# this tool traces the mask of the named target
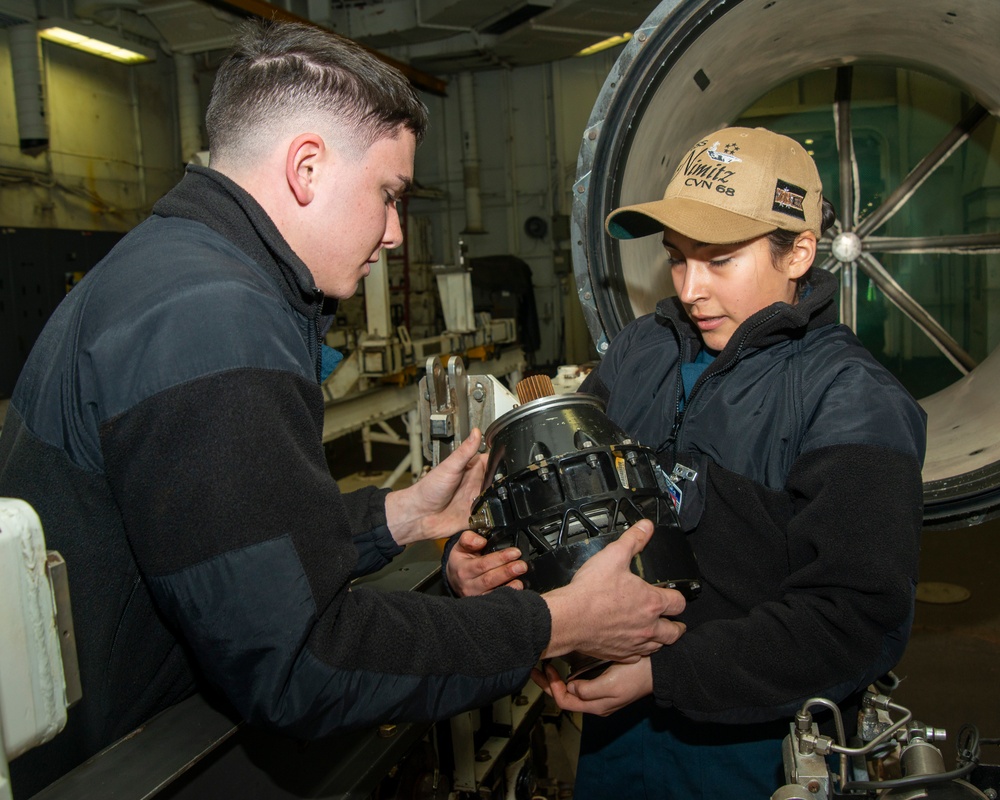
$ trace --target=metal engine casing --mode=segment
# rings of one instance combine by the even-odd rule
[[[589,558],[620,536],[623,531],[643,518],[653,520],[656,529],[650,542],[633,561],[632,571],[651,584],[675,588],[691,599],[701,589],[695,556],[680,526],[668,489],[667,478],[652,450],[633,441],[604,414],[602,401],[593,395],[579,394],[543,397],[527,402],[497,418],[484,434],[490,452],[482,495],[473,507],[472,525],[488,539],[487,552],[517,546],[529,567],[522,580],[526,587],[543,593],[567,584]]]

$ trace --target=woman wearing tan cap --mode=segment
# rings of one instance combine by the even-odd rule
[[[586,712],[575,793],[580,800],[626,796],[652,798],[768,798],[782,783],[781,742],[797,709],[808,698],[822,695],[848,708],[866,687],[897,664],[907,642],[912,616],[921,520],[925,414],[907,392],[837,320],[836,279],[813,265],[818,239],[834,220],[814,163],[798,142],[762,129],[729,128],[705,136],[684,156],[661,200],[617,209],[607,218],[607,232],[620,239],[661,235],[676,294],[623,329],[581,389],[606,399],[608,415],[638,441],[656,450],[666,471],[697,476],[678,481],[682,494],[680,516],[702,571],[702,590],[680,617],[688,630],[676,643],[635,664],[615,665],[594,680],[563,683],[551,667],[535,676],[563,708]]]

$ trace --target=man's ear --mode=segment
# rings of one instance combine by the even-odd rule
[[[314,199],[316,180],[315,170],[327,150],[324,140],[318,133],[303,133],[296,137],[289,145],[286,155],[286,178],[290,190],[300,205],[307,205]]]
[[[798,235],[786,259],[786,266],[790,279],[796,280],[804,276],[812,265],[817,251],[817,240],[815,234],[811,231],[806,231]]]

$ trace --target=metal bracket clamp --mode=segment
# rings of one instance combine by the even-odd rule
[[[467,375],[461,358],[456,356],[449,357],[447,370],[437,356],[428,358],[425,375],[419,382],[418,400],[424,457],[434,466],[445,458],[467,437],[474,427],[484,432],[495,419],[518,405],[517,397],[512,393],[493,375]],[[481,451],[486,450],[484,441],[480,446]]]
[[[424,456],[432,464],[436,464],[445,458],[469,435],[468,384],[462,359],[456,356],[449,357],[446,370],[439,357],[433,356],[427,359],[425,377],[420,380],[418,393],[423,443]]]

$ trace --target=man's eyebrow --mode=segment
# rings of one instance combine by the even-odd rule
[[[400,174],[397,174],[397,178],[403,186],[398,194],[405,194],[409,192],[413,187],[413,181],[411,177]]]

